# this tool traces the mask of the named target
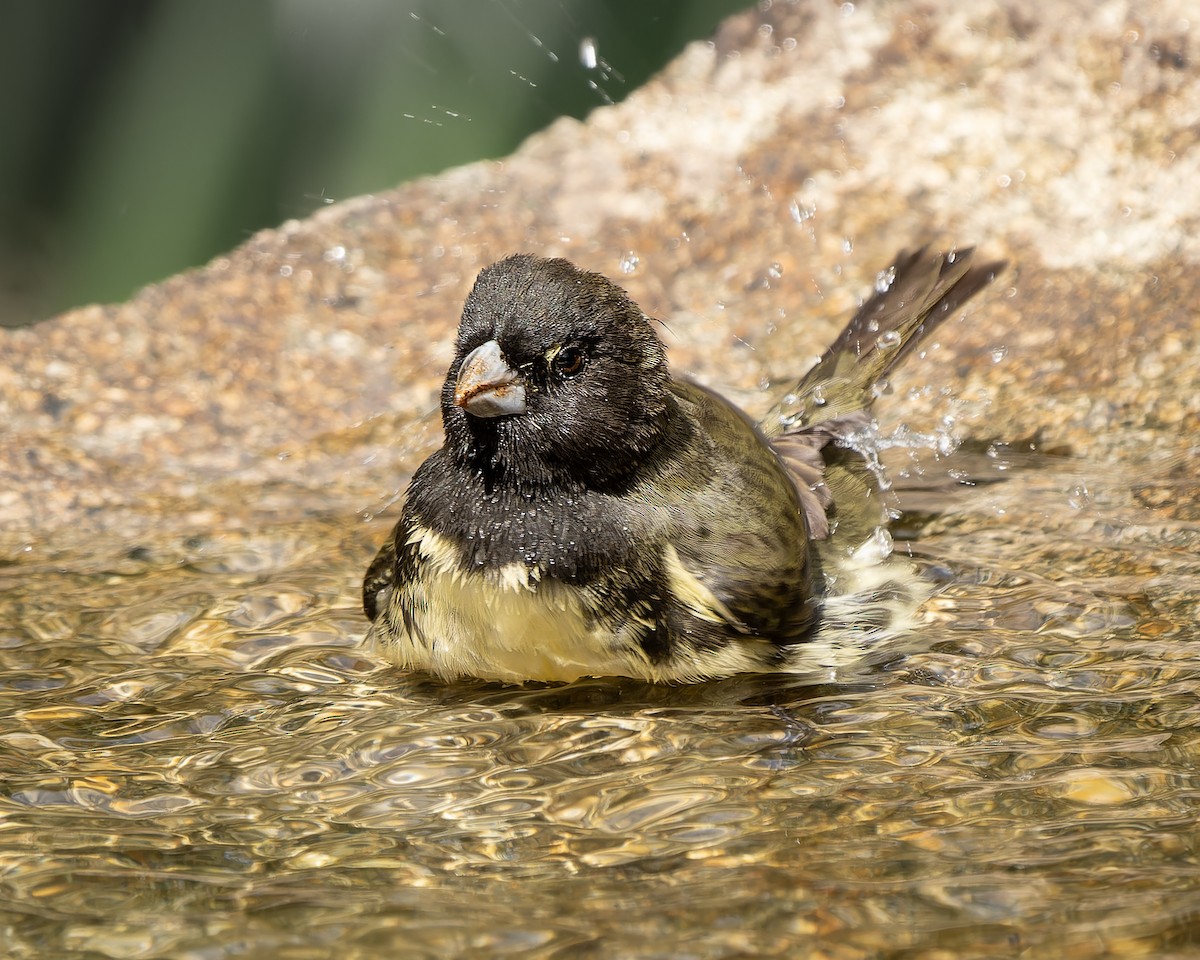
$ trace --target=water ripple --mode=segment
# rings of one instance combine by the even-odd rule
[[[671,689],[615,679],[522,688],[483,683],[442,684],[381,667],[358,650],[357,578],[369,554],[362,531],[344,520],[142,544],[34,561],[19,577],[6,567],[0,611],[0,918],[14,956],[129,956],[194,960],[233,955],[247,943],[261,956],[678,956],[680,924],[707,931],[690,949],[696,957],[831,955],[1092,955],[1192,949],[1200,857],[1194,814],[1200,783],[1200,656],[1196,647],[1200,568],[1193,527],[1149,514],[1133,495],[1091,478],[1086,511],[1065,502],[1078,479],[1040,475],[978,493],[979,502],[937,519],[912,550],[944,586],[908,655],[845,677],[747,677]],[[993,509],[1006,496],[1027,509]]]

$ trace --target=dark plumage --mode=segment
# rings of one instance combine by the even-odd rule
[[[934,327],[992,279],[1001,263],[972,267],[970,250],[947,256],[919,251],[899,257],[891,284],[874,294],[794,391],[786,411],[778,407],[759,425],[714,392],[670,373],[660,341],[640,308],[615,283],[562,261],[513,256],[482,270],[466,302],[442,397],[445,443],[414,474],[399,524],[367,572],[362,592],[371,642],[389,661],[446,677],[467,676],[508,680],[567,680],[586,675],[621,675],[673,682],[803,665],[833,572],[813,545],[836,531],[851,547],[882,523],[874,480],[847,439],[865,426],[873,388]]]

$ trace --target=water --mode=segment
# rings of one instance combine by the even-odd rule
[[[1180,464],[1140,462],[1136,483],[1116,470],[1057,459],[957,497],[955,510],[900,532],[900,542],[942,586],[914,652],[838,680],[760,676],[671,689],[612,679],[523,689],[483,683],[444,685],[382,667],[359,653],[358,579],[387,525],[342,515],[201,532],[167,524],[135,545],[98,539],[57,555],[31,550],[0,571],[0,938],[13,958],[435,957],[1186,956],[1200,950],[1200,697],[1196,612],[1200,594],[1200,531]]]

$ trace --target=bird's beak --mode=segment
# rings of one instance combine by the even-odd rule
[[[462,363],[455,385],[454,403],[475,417],[490,418],[524,413],[527,409],[525,384],[517,372],[512,369],[504,359],[500,346],[495,340],[490,340],[469,353]]]

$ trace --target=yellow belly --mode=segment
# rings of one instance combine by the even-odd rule
[[[445,678],[464,676],[505,681],[568,681],[587,676],[623,676],[662,682],[704,679],[763,669],[765,641],[742,637],[717,650],[696,651],[686,644],[666,663],[651,663],[636,639],[648,622],[638,620],[631,611],[616,611],[618,626],[598,623],[587,614],[590,598],[584,589],[543,577],[537,568],[514,562],[492,571],[461,571],[456,550],[445,538],[429,530],[416,529],[409,540],[418,547],[422,563],[421,576],[388,599],[388,608],[372,626],[366,640],[382,657],[404,668],[423,670]],[[721,617],[717,600],[680,566],[675,556],[672,587],[710,620]],[[404,628],[403,604],[414,631]]]

